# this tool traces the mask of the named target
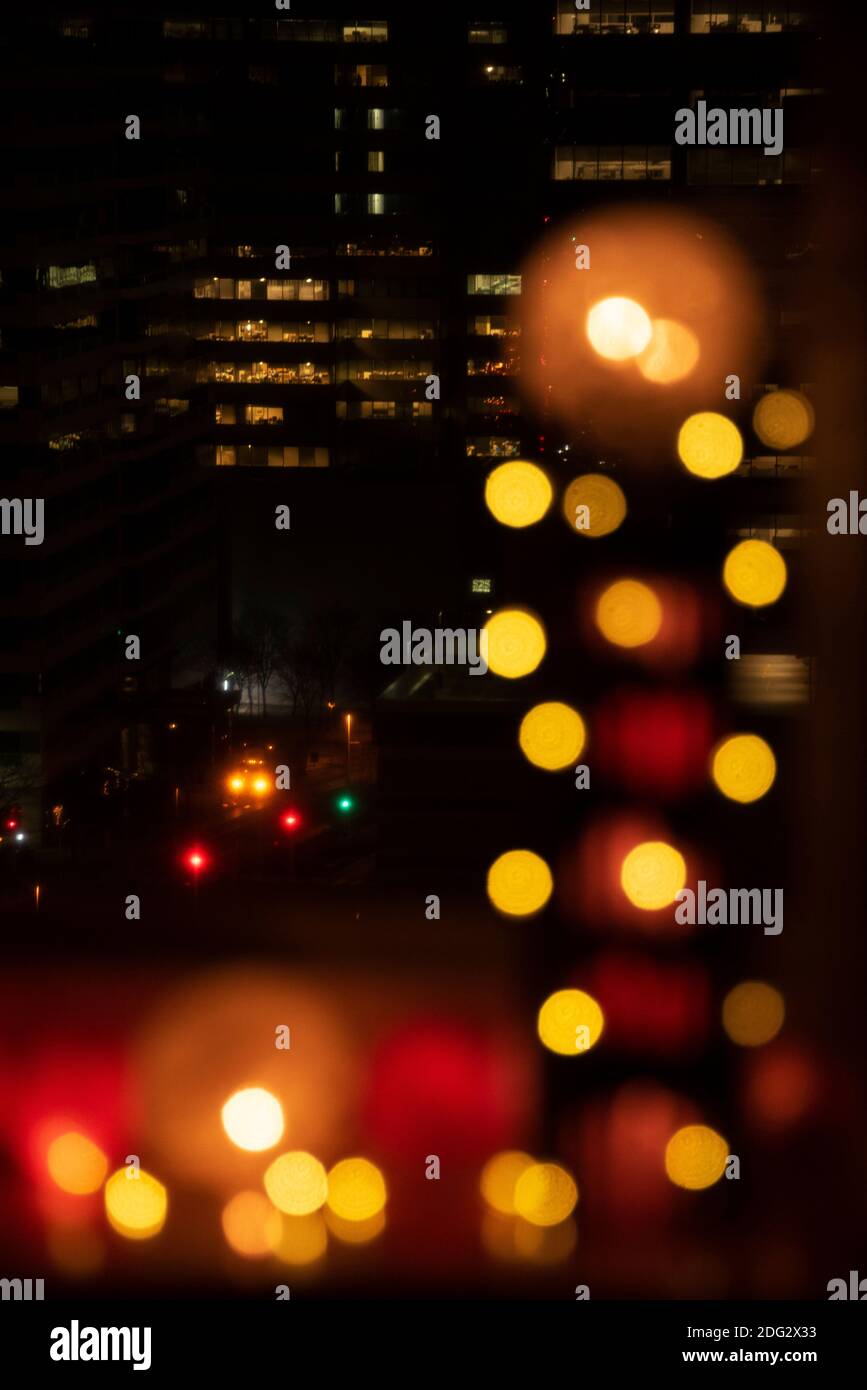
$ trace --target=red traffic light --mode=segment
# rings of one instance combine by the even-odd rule
[[[299,827],[301,823],[301,818],[297,811],[289,810],[282,814],[281,819],[281,824],[283,828],[289,831],[293,831]]]
[[[12,818],[6,820],[5,825],[7,829],[16,829],[19,823],[16,819]]]
[[[184,862],[187,868],[197,875],[209,866],[209,857],[205,851],[197,846],[193,846],[184,854]]]

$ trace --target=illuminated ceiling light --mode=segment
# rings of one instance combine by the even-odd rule
[[[550,771],[560,770],[571,765],[581,752],[584,746],[586,735],[584,723],[579,713],[566,704],[558,702],[545,702],[532,707],[523,718],[519,731],[519,744],[526,758],[537,767]]]
[[[674,902],[677,895],[685,886],[687,873],[685,859],[675,848],[661,841],[648,841],[634,847],[625,857],[621,867],[621,885],[626,896],[633,905],[644,910],[658,910]]]
[[[637,356],[647,347],[652,335],[651,321],[645,310],[632,299],[621,297],[612,297],[601,300],[591,307],[587,315],[586,330],[591,345],[600,356],[612,361],[623,361]]]
[[[676,1185],[691,1190],[699,1190],[711,1186],[721,1178],[725,1170],[728,1154],[728,1146],[726,1140],[711,1128],[701,1125],[691,1125],[682,1128],[675,1133],[668,1142],[665,1153],[665,1168],[670,1181]]]
[[[504,1215],[515,1215],[515,1190],[517,1182],[524,1172],[535,1164],[532,1156],[521,1151],[509,1150],[493,1155],[484,1166],[480,1179],[480,1189],[483,1199],[490,1208]]]
[[[643,376],[655,384],[672,384],[683,379],[691,373],[699,360],[700,349],[697,337],[688,327],[674,320],[657,319],[652,321],[652,336],[647,346],[638,358],[637,364]]]
[[[578,1201],[578,1188],[570,1174],[559,1165],[551,1163],[532,1164],[516,1181],[514,1202],[516,1212],[534,1225],[541,1226],[552,1226],[564,1221],[570,1216]]]
[[[543,518],[551,504],[553,493],[550,481],[544,471],[535,464],[520,459],[502,464],[494,469],[487,478],[485,486],[485,503],[496,520],[509,527],[520,528],[534,524]]]
[[[547,646],[545,631],[540,621],[527,611],[520,609],[503,609],[492,616],[483,629],[487,639],[487,660],[490,670],[495,674],[508,679],[522,678],[536,669],[544,657]]]
[[[808,398],[799,392],[788,390],[769,392],[756,403],[753,415],[753,428],[763,443],[774,450],[785,450],[801,444],[812,434],[815,421],[814,410]]]
[[[769,605],[777,601],[786,587],[787,571],[785,560],[778,550],[767,542],[755,539],[749,539],[739,543],[731,550],[725,560],[723,568],[723,582],[731,597],[745,606],[760,607]]]
[[[717,479],[732,473],[739,467],[743,456],[743,441],[737,426],[725,416],[715,412],[701,412],[688,417],[678,433],[677,452],[686,469],[695,476],[709,480]]]
[[[553,891],[553,879],[547,863],[534,852],[526,850],[513,850],[505,853],[495,860],[488,871],[487,880],[487,894],[493,905],[506,915],[525,917],[535,914],[545,906]]]
[[[223,1105],[221,1115],[223,1127],[228,1137],[237,1147],[247,1151],[260,1152],[272,1147],[281,1139],[284,1129],[284,1119],[282,1107],[278,1099],[268,1091],[258,1086],[237,1091]]]
[[[137,1173],[124,1167],[113,1174],[106,1183],[104,1193],[106,1215],[113,1228],[124,1237],[131,1239],[148,1239],[158,1234],[165,1223],[168,1204],[166,1187],[154,1177],[140,1168]]]
[[[770,1041],[779,1033],[785,1019],[785,1006],[783,997],[780,992],[771,986],[758,981],[746,981],[734,987],[725,997],[722,1008],[722,1020],[724,1029],[729,1038],[738,1045],[748,1047],[759,1047]]]
[[[108,1168],[108,1159],[101,1149],[84,1135],[76,1131],[70,1131],[56,1137],[49,1146],[46,1157],[46,1162],[49,1174],[58,1187],[69,1194],[84,1195],[97,1191],[103,1184]]]
[[[310,1153],[303,1151],[294,1151],[278,1156],[263,1174],[266,1193],[276,1208],[290,1216],[303,1216],[315,1212],[324,1205],[328,1195],[327,1175],[324,1166]]]
[[[754,734],[738,734],[725,739],[713,752],[711,765],[712,777],[720,791],[728,798],[741,803],[749,803],[757,800],[766,794],[773,784],[776,776],[776,761],[773,751],[765,740]]]
[[[246,1258],[262,1257],[274,1251],[279,1244],[282,1232],[282,1217],[263,1194],[249,1190],[237,1193],[225,1206],[221,1215],[221,1224],[227,1243],[234,1252]]]
[[[562,510],[567,522],[579,535],[596,538],[610,534],[620,526],[626,515],[627,508],[625,496],[619,485],[603,474],[586,474],[575,479],[567,486],[562,503]]]
[[[328,1192],[327,1201],[329,1209],[338,1217],[351,1222],[367,1221],[383,1211],[386,1201],[387,1193],[385,1180],[379,1168],[367,1159],[359,1157],[342,1160],[333,1166],[327,1176]]]
[[[624,579],[609,586],[598,599],[595,616],[597,626],[605,638],[614,645],[629,648],[645,645],[657,637],[662,621],[662,607],[654,591],[648,586],[636,580]]]
[[[545,1000],[538,1013],[537,1029],[540,1040],[550,1050],[561,1055],[575,1056],[587,1051],[600,1039],[604,1026],[604,1015],[598,1003],[588,994],[576,988],[556,991]]]

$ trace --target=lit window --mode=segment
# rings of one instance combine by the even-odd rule
[[[362,87],[384,87],[388,85],[387,67],[377,64],[337,64],[335,68],[335,84]]]
[[[479,436],[466,439],[466,456],[471,457],[497,457],[506,458],[519,456],[521,446],[520,439],[502,436]]]
[[[92,262],[84,265],[74,266],[48,266],[48,288],[65,288],[95,282],[97,278],[96,267]]]
[[[483,79],[487,82],[498,83],[520,83],[522,79],[522,67],[512,65],[499,65],[485,64],[481,70]]]
[[[343,42],[351,43],[366,42],[386,42],[388,38],[388,23],[383,20],[359,20],[351,23],[343,23],[341,27],[341,37]]]
[[[467,276],[467,294],[472,295],[521,295],[521,276],[516,274],[472,274]]]
[[[284,416],[283,408],[278,406],[258,405],[247,405],[244,410],[244,419],[246,424],[269,424],[282,423]]]
[[[629,0],[628,5],[619,0],[590,0],[588,8],[576,11],[574,0],[558,0],[553,30],[560,36],[591,34],[672,34],[674,30],[674,0],[655,4],[653,0]]]
[[[17,385],[11,385],[9,386],[0,386],[0,411],[14,410],[18,407],[19,393]]]
[[[483,44],[503,44],[507,42],[508,37],[506,28],[500,22],[470,21],[468,25],[468,42]]]
[[[367,151],[367,171],[371,173],[383,173],[385,170],[385,156],[384,151],[372,150]]]

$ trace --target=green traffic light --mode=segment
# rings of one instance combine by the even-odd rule
[[[353,809],[354,805],[354,801],[350,796],[344,795],[339,798],[337,803],[338,809],[345,812]]]

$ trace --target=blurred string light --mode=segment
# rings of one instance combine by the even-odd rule
[[[707,695],[695,689],[621,689],[607,692],[593,712],[594,762],[606,778],[616,780],[633,792],[656,796],[678,796],[703,785],[714,740],[713,713]]]
[[[349,1219],[336,1215],[327,1205],[323,1210],[326,1228],[338,1240],[345,1244],[360,1245],[366,1244],[375,1239],[382,1233],[386,1225],[386,1218],[384,1209],[365,1219]]]
[[[624,858],[621,869],[621,885],[626,896],[633,905],[644,910],[657,910],[674,903],[676,896],[685,886],[687,871],[683,856],[673,846],[661,841],[649,841],[635,846]]]
[[[129,1239],[141,1240],[154,1237],[161,1231],[165,1223],[168,1207],[168,1195],[165,1186],[151,1174],[140,1168],[136,1174],[125,1167],[115,1172],[106,1183],[104,1193],[106,1215],[112,1227],[120,1234]]]
[[[544,859],[531,850],[511,850],[498,857],[490,867],[487,878],[487,893],[492,904],[503,913],[520,917],[533,915],[541,910],[549,900],[553,889],[553,881],[550,869]]]
[[[765,740],[754,734],[738,734],[726,738],[714,751],[711,762],[712,777],[719,790],[729,799],[742,803],[748,803],[758,800],[766,794],[774,783],[776,775],[776,761],[773,751]]]
[[[532,1224],[521,1217],[504,1215],[493,1210],[485,1211],[481,1229],[482,1244],[487,1254],[498,1261],[526,1263],[542,1266],[560,1263],[573,1255],[577,1242],[577,1226],[574,1219],[568,1219],[556,1225],[544,1227]]]
[[[759,1047],[772,1040],[781,1030],[785,1016],[785,1006],[783,997],[780,992],[768,984],[758,981],[745,981],[733,988],[725,997],[722,1007],[722,1020],[724,1029],[729,1038],[738,1045],[746,1047]]]
[[[537,1029],[540,1040],[550,1050],[561,1055],[575,1056],[587,1051],[600,1039],[604,1028],[604,1018],[602,1010],[596,1000],[582,990],[566,989],[555,992],[544,1001],[538,1013]]]
[[[519,731],[519,744],[524,754],[531,763],[544,770],[557,771],[572,765],[584,747],[586,734],[584,722],[576,710],[562,702],[545,702],[532,707],[523,718]]]
[[[681,427],[677,441],[677,452],[686,469],[695,476],[708,480],[717,479],[732,473],[739,467],[743,456],[743,441],[737,426],[725,416],[715,412],[702,412],[690,416]]]
[[[72,1195],[88,1195],[100,1189],[108,1172],[108,1159],[102,1150],[84,1135],[76,1131],[69,1131],[56,1137],[49,1146],[46,1157],[49,1175],[61,1190]]]
[[[266,1192],[272,1203],[282,1212],[291,1216],[303,1216],[318,1211],[325,1203],[328,1193],[328,1184],[325,1167],[311,1154],[304,1151],[293,1151],[281,1155],[267,1168],[263,1179]]]
[[[586,321],[586,332],[592,347],[602,357],[613,362],[623,362],[638,356],[649,344],[652,334],[651,320],[642,306],[630,298],[619,296],[612,296],[599,301],[590,308]]]
[[[282,1232],[282,1219],[280,1214],[263,1194],[249,1189],[236,1194],[225,1206],[221,1214],[221,1223],[226,1242],[235,1253],[246,1258],[262,1257],[274,1251],[279,1245]]]
[[[785,450],[803,443],[812,433],[815,421],[812,403],[802,393],[790,390],[769,392],[757,402],[753,414],[753,428],[763,443],[774,450]]]
[[[285,1215],[282,1219],[280,1240],[273,1252],[282,1262],[292,1266],[301,1267],[313,1265],[325,1255],[328,1243],[328,1230],[321,1211],[317,1211],[303,1215]]]
[[[253,1152],[260,1152],[274,1146],[281,1138],[284,1131],[284,1119],[282,1107],[276,1097],[262,1087],[250,1087],[235,1092],[222,1107],[221,1116],[223,1127],[230,1140],[239,1148]]]
[[[520,678],[529,674],[538,667],[545,655],[547,644],[544,626],[534,615],[523,609],[503,609],[493,615],[483,629],[487,640],[487,660],[489,668],[494,674],[510,679]]]
[[[763,540],[747,539],[737,544],[726,557],[723,568],[723,582],[731,597],[745,606],[760,607],[769,605],[777,601],[785,589],[787,580],[787,568],[784,558],[776,548]]]
[[[531,1155],[519,1150],[508,1150],[493,1155],[484,1165],[480,1179],[480,1189],[482,1197],[486,1204],[495,1211],[503,1215],[512,1215],[516,1214],[515,1201],[515,1190],[518,1180],[526,1170],[532,1167],[535,1161]]]
[[[662,608],[656,593],[644,583],[631,579],[624,579],[615,582],[605,589],[598,599],[595,612],[595,621],[602,635],[612,644],[626,648],[642,646],[652,641],[658,634],[662,621]]]
[[[569,525],[579,535],[592,538],[600,538],[612,533],[622,524],[627,512],[626,498],[618,484],[604,474],[584,474],[574,479],[567,487],[562,500],[562,511]]]
[[[338,1161],[327,1174],[327,1201],[329,1209],[338,1217],[349,1222],[365,1222],[381,1213],[385,1207],[387,1192],[385,1180],[378,1167],[364,1157],[355,1157]]]
[[[660,385],[669,385],[680,381],[690,375],[698,363],[700,355],[699,341],[691,329],[676,321],[667,319],[654,319],[652,323],[652,335],[647,345],[638,357],[637,364],[642,374],[647,380]]]
[[[485,486],[485,503],[492,514],[501,524],[514,528],[523,528],[534,524],[543,518],[550,506],[553,496],[552,486],[545,472],[535,464],[521,460],[514,460],[500,465],[489,474]]]
[[[515,1185],[514,1201],[516,1213],[535,1226],[552,1226],[564,1221],[571,1215],[578,1201],[578,1188],[573,1178],[566,1169],[556,1163],[534,1163],[521,1174]]]
[[[669,1139],[665,1152],[665,1170],[671,1182],[678,1186],[692,1190],[701,1190],[714,1184],[723,1176],[728,1156],[728,1146],[726,1140],[714,1130],[704,1125],[689,1125],[680,1129]]]

